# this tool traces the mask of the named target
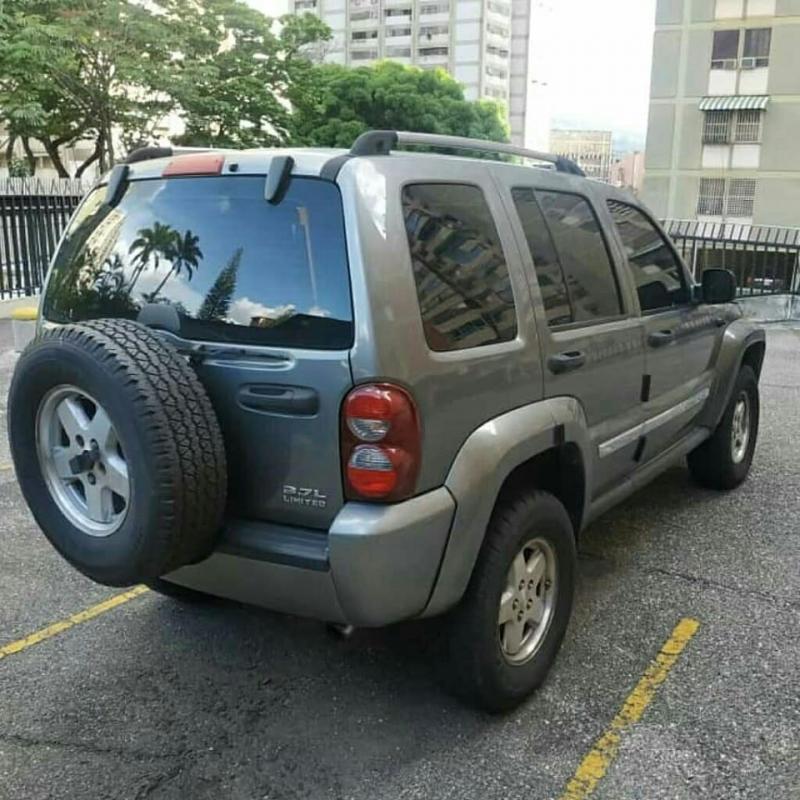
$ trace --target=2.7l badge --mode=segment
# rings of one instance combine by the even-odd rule
[[[308,487],[298,487],[290,485],[283,485],[282,496],[283,502],[293,505],[324,509],[327,505],[327,495],[314,488]]]

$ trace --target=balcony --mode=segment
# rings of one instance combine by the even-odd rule
[[[431,23],[449,23],[450,19],[450,11],[432,12],[427,12],[421,11],[419,15],[419,20],[420,24]]]
[[[394,36],[385,35],[385,43],[387,50],[395,46],[410,46],[412,43],[412,38],[410,34],[406,35]]]
[[[510,32],[503,34],[493,32],[487,29],[486,34],[486,45],[507,49],[510,47],[511,36]]]
[[[420,32],[418,39],[418,47],[439,46],[447,46],[450,42],[450,33],[428,34],[424,34]]]
[[[449,62],[449,53],[427,53],[423,50],[418,50],[417,63],[422,66],[446,66]]]

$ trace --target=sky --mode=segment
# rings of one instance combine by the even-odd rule
[[[635,146],[643,146],[647,123],[650,71],[656,0],[545,0],[551,7],[549,29],[536,39],[545,50],[542,55],[550,86],[550,96],[554,126],[611,129],[617,134],[630,138]],[[272,16],[280,15],[288,10],[288,0],[246,0],[250,5]]]

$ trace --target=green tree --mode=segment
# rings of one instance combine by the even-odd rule
[[[443,70],[424,70],[391,62],[381,62],[374,66],[351,69],[339,65],[327,64],[315,66],[310,70],[309,80],[296,84],[289,93],[294,109],[291,125],[292,140],[298,144],[322,146],[348,147],[359,134],[370,129],[411,130],[507,142],[508,132],[500,105],[491,101],[465,101],[462,86]]]
[[[177,113],[186,123],[183,143],[243,146],[278,143],[286,136],[289,110],[279,98],[288,94],[294,83],[305,81],[312,66],[304,54],[308,47],[331,36],[326,26],[313,15],[283,18],[281,26],[237,0],[0,0],[0,122],[5,124],[12,144],[18,139],[25,145],[31,138],[41,141],[60,176],[69,176],[60,154],[63,147],[86,139],[93,143],[92,152],[77,169],[78,176],[96,161],[104,170],[116,161],[119,149],[154,140],[154,131],[168,113]]]
[[[222,320],[228,316],[230,303],[235,290],[243,249],[239,246],[208,291],[197,314],[197,319],[208,320]]]
[[[0,21],[0,118],[5,122],[12,137],[40,140],[60,175],[68,177],[59,149],[83,139],[91,140],[95,147],[78,170],[78,176],[96,160],[104,169],[115,161],[116,139],[131,140],[145,138],[170,106],[168,95],[163,90],[168,70],[177,61],[175,31],[179,30],[180,12],[187,9],[188,0],[170,0],[145,4],[123,0],[4,0]]]
[[[236,0],[203,0],[206,12],[197,19],[189,53],[173,76],[168,90],[182,110],[186,129],[180,140],[181,144],[241,147],[280,145],[287,138],[290,112],[284,99],[298,86],[307,83],[313,67],[306,54],[309,47],[330,38],[330,29],[314,15],[285,15],[275,26],[272,19]]]

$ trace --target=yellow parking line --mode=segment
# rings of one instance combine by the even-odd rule
[[[676,626],[656,657],[647,668],[636,686],[628,696],[620,710],[583,760],[568,783],[559,800],[584,800],[591,795],[617,755],[621,736],[627,728],[640,720],[659,687],[663,683],[682,652],[701,624],[696,620],[684,617]]]
[[[137,586],[130,590],[116,595],[104,601],[35,632],[23,638],[10,643],[0,648],[0,660],[6,657],[22,651],[51,638],[73,627],[103,614],[139,596],[148,591],[146,586]]]

